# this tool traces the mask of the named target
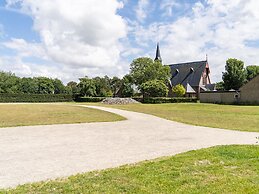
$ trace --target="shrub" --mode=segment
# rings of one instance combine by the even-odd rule
[[[182,97],[168,98],[164,98],[159,97],[155,98],[143,98],[141,102],[139,98],[135,99],[134,97],[134,99],[143,103],[152,104],[170,103],[197,103],[198,101],[198,99],[196,98],[188,98]]]
[[[72,95],[62,94],[0,94],[0,102],[69,102],[73,101],[73,99]]]
[[[75,100],[77,102],[100,102],[106,98],[107,97],[76,97]]]
[[[168,87],[165,85],[163,81],[159,80],[150,80],[152,81],[148,81],[142,84],[141,85],[141,90],[143,94],[144,97],[163,97],[167,96],[168,92]]]
[[[179,84],[177,85],[172,88],[172,92],[178,97],[183,97],[185,95],[186,91],[186,90],[183,85]]]

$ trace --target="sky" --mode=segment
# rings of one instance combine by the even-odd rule
[[[133,0],[10,0],[0,0],[0,71],[10,71],[21,77],[45,76],[60,79],[65,82],[76,81],[81,77],[87,76],[91,77],[108,75],[121,77],[129,72],[129,67],[132,60],[138,57],[155,57],[156,45],[159,41],[163,63],[168,64],[184,62],[205,60],[207,54],[211,72],[212,82],[220,81],[225,67],[225,63],[228,58],[236,58],[244,61],[246,65],[259,65],[259,0],[253,0]]]

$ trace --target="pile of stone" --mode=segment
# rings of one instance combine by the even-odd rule
[[[105,104],[113,105],[114,104],[121,105],[128,104],[132,104],[139,103],[139,102],[131,98],[107,98],[103,100],[102,103]]]

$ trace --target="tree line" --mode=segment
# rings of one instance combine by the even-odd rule
[[[166,97],[168,94],[168,85],[171,77],[170,68],[167,66],[162,65],[161,61],[155,61],[151,58],[143,57],[142,58],[138,58],[132,61],[130,65],[130,72],[122,78],[114,77],[111,78],[107,76],[90,78],[88,77],[79,78],[79,83],[72,81],[64,85],[61,80],[44,77],[37,77],[29,78],[25,77],[21,78],[10,72],[0,72],[0,93],[19,94],[70,94],[81,97],[131,97],[136,93],[143,96],[152,97]],[[176,86],[173,91],[179,96],[183,96],[185,93],[185,89],[180,86]]]
[[[123,97],[132,96],[133,94],[133,90],[131,82],[129,76],[125,76],[121,79],[117,77],[109,78],[108,76],[91,78],[85,77],[79,79],[79,83],[72,81],[64,85],[62,81],[58,79],[54,79],[46,77],[35,77],[31,78],[29,77],[25,77],[21,78],[10,72],[0,72],[0,93],[15,94],[70,94],[82,96],[97,96],[101,97],[114,96],[119,95]]]

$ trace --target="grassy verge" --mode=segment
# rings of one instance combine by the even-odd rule
[[[23,104],[0,104],[0,127],[26,126],[33,125],[61,124],[77,123],[96,122],[103,122],[124,120],[124,118],[118,115],[99,110],[82,107],[78,107],[67,104]]]
[[[121,105],[117,105],[107,106],[110,107],[117,108],[127,110],[145,113],[150,114],[167,119],[175,121],[193,125],[206,126],[210,127],[227,129],[244,131],[259,132],[259,106],[237,106],[227,105],[205,104],[180,103],[178,104],[141,104]]]
[[[65,179],[36,183],[23,185],[11,190],[2,190],[2,193],[39,193],[44,194],[50,193],[54,194],[59,193],[258,193],[259,187],[259,146],[219,146],[217,147],[188,152],[171,157],[161,158],[153,161],[149,161],[136,164],[123,166],[119,168],[98,171],[72,176]]]

